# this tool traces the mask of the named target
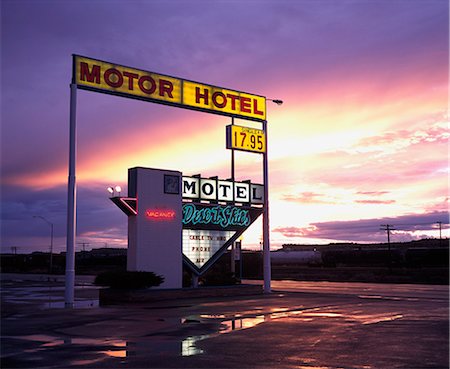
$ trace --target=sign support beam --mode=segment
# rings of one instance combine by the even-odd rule
[[[268,294],[271,293],[271,270],[270,247],[269,220],[269,193],[268,188],[269,184],[268,175],[268,161],[267,138],[267,121],[263,121],[263,130],[265,133],[265,141],[266,149],[263,155],[263,172],[264,194],[264,200],[263,223],[263,264],[264,286],[264,293]]]
[[[67,219],[67,247],[66,254],[65,289],[65,308],[74,308],[75,264],[76,225],[76,108],[77,86],[75,83],[71,83],[70,88],[70,127],[69,150],[69,165],[68,188]]]
[[[235,153],[233,147],[231,150],[231,179],[234,183],[235,179]],[[234,125],[234,117],[232,117],[232,123],[230,124]]]

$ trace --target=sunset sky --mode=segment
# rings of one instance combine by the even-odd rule
[[[447,0],[326,0],[154,1],[42,1],[1,1],[1,252],[11,252],[11,247],[18,247],[18,252],[48,250],[50,227],[35,216],[42,216],[55,226],[54,250],[65,251],[69,126],[69,86],[72,75],[72,53],[150,71],[285,101],[281,106],[267,102],[271,245],[274,250],[284,243],[386,242],[386,232],[380,230],[381,223],[395,226],[392,241],[406,241],[427,237],[439,237],[438,222],[442,222],[442,235],[448,237],[449,164],[448,160],[449,4]],[[78,242],[88,242],[88,248],[127,246],[127,218],[108,198],[106,187],[119,184],[127,194],[127,169],[136,166],[178,170],[187,175],[230,177],[230,152],[225,147],[225,126],[231,123],[231,118],[80,90],[77,95],[78,158],[77,165],[78,201]],[[252,153],[236,153],[236,179],[262,182],[262,156]],[[243,247],[258,248],[263,228],[259,220],[244,234]],[[253,122],[236,120],[235,124],[261,127]]]

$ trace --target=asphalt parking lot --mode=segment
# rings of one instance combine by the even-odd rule
[[[449,286],[423,285],[384,285],[380,284],[274,281],[272,294],[221,298],[176,299],[147,304],[109,307],[98,307],[98,290],[91,283],[93,278],[79,277],[77,281],[75,309],[62,309],[64,290],[63,277],[2,275],[1,368],[246,368],[449,368]]]

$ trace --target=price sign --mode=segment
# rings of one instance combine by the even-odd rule
[[[263,153],[266,151],[265,136],[265,132],[262,130],[246,127],[234,125],[228,125],[226,128],[227,149],[234,149],[252,152]]]

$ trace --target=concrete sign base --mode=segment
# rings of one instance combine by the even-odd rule
[[[182,172],[165,170],[136,167],[128,170],[128,197],[137,199],[136,207],[137,212],[136,216],[128,216],[128,242],[127,271],[150,271],[164,277],[164,281],[158,288],[182,288],[182,270],[183,266],[182,249],[182,197],[181,184]]]

